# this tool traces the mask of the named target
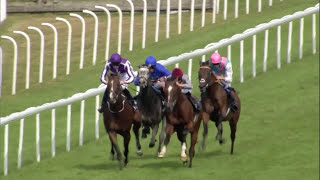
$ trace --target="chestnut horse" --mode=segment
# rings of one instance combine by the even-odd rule
[[[124,162],[124,166],[126,166],[128,162],[129,143],[131,138],[130,131],[133,124],[133,130],[135,134],[136,140],[137,154],[142,155],[141,147],[139,139],[139,129],[141,125],[141,119],[139,111],[134,112],[132,105],[127,101],[125,97],[122,93],[120,82],[120,74],[112,75],[108,74],[108,82],[107,86],[109,94],[109,100],[107,103],[107,107],[103,109],[104,125],[107,133],[108,133],[111,143],[111,159],[114,160],[114,148],[115,148],[120,167],[120,171],[123,168],[122,155],[119,148],[117,138],[117,133],[124,137],[124,149],[125,147],[124,154],[125,158]]]
[[[201,91],[201,100],[203,108],[201,113],[201,117],[203,120],[203,124],[204,128],[203,137],[202,149],[205,149],[206,144],[206,140],[208,133],[208,123],[210,119],[215,122],[218,132],[216,138],[221,144],[225,141],[222,137],[223,128],[222,125],[222,121],[229,121],[231,132],[231,138],[232,142],[231,147],[231,154],[233,154],[234,144],[235,139],[236,135],[237,125],[240,115],[241,109],[241,105],[240,100],[237,94],[233,90],[231,93],[235,100],[238,106],[238,110],[234,112],[230,110],[228,102],[227,94],[222,86],[220,81],[217,81],[216,77],[210,67],[210,63],[204,62],[200,65],[199,74],[199,87]]]
[[[190,132],[191,134],[191,143],[189,151],[189,159],[190,157],[189,167],[192,167],[192,160],[195,154],[195,150],[194,148],[197,142],[198,133],[201,122],[198,117],[198,116],[194,111],[194,109],[191,103],[188,99],[186,95],[183,94],[181,88],[177,84],[177,78],[171,77],[166,80],[164,89],[166,101],[166,137],[164,141],[164,145],[161,151],[157,157],[164,157],[172,134],[176,131],[178,138],[182,145],[181,159],[186,166],[188,159],[186,153],[187,146],[186,141],[187,134]]]

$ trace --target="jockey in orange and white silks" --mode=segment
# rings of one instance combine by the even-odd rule
[[[225,86],[225,88],[231,87],[232,77],[233,72],[232,67],[231,61],[225,57],[220,57],[222,56],[218,53],[214,53],[211,57],[211,69],[215,74],[217,79],[222,81]]]

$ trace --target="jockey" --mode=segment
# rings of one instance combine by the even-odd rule
[[[164,66],[158,63],[157,62],[156,58],[152,56],[150,56],[146,59],[145,64],[147,66],[149,66],[150,75],[151,79],[154,83],[154,87],[155,87],[161,91],[156,91],[160,96],[163,102],[164,102],[164,98],[162,88],[164,86],[164,82],[167,77],[171,75],[171,72],[167,70]],[[137,76],[135,83],[136,86],[139,86],[139,79]]]
[[[132,83],[134,80],[134,72],[130,62],[126,59],[124,59],[118,54],[113,54],[109,60],[107,62],[100,78],[101,82],[107,85],[108,80],[105,78],[107,78],[107,74],[110,70],[112,74],[116,74],[120,71],[120,80],[121,88],[123,93],[131,103],[135,112],[136,108],[137,109],[136,103],[127,88],[128,88],[128,84]],[[108,88],[106,88],[106,90],[104,94],[102,104],[100,109],[97,110],[101,113],[102,113],[106,103],[109,99],[109,95]]]
[[[215,74],[217,79],[220,80],[222,80],[222,84],[227,94],[230,101],[230,106],[231,110],[235,112],[238,108],[236,103],[232,95],[231,96],[231,91],[235,91],[231,86],[232,78],[232,74],[233,74],[231,61],[225,57],[220,57],[222,56],[218,53],[213,53],[211,57],[211,69],[214,73]]]
[[[194,108],[196,113],[199,113],[201,110],[201,104],[196,98],[191,95],[193,86],[190,80],[189,79],[188,75],[183,73],[183,71],[179,68],[175,68],[172,72],[172,77],[174,77],[178,78],[177,85],[182,88],[182,93],[186,95],[189,100]]]

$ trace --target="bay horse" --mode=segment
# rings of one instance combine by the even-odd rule
[[[195,150],[194,148],[197,142],[198,133],[201,122],[198,117],[198,116],[194,111],[194,109],[191,103],[188,99],[186,95],[183,94],[181,88],[177,84],[178,79],[174,77],[170,77],[165,82],[165,86],[164,90],[166,98],[166,130],[166,137],[161,151],[157,157],[164,157],[171,137],[174,132],[178,132],[177,133],[178,138],[182,145],[181,159],[185,165],[187,165],[188,159],[186,153],[187,146],[186,141],[187,134],[191,132],[191,144],[189,150],[189,156],[190,160],[189,165],[190,169],[192,166],[192,160],[195,154]]]
[[[141,147],[139,137],[139,129],[141,126],[141,119],[139,111],[134,112],[132,105],[126,99],[124,93],[123,95],[120,83],[120,73],[117,74],[111,74],[113,75],[108,74],[108,82],[107,86],[109,94],[109,101],[107,102],[107,106],[104,110],[103,108],[104,125],[107,133],[111,142],[111,159],[114,160],[114,147],[117,154],[117,160],[119,161],[120,171],[123,168],[122,155],[119,148],[117,138],[117,133],[124,137],[124,149],[125,147],[124,154],[125,158],[124,162],[124,166],[126,166],[128,162],[129,143],[131,138],[130,131],[133,124],[133,129],[136,139],[136,146],[138,155],[142,155]]]
[[[161,120],[162,120],[162,128],[161,132],[159,136],[159,143],[158,152],[160,152],[161,146],[162,141],[163,143],[165,133],[164,131],[166,122],[165,122],[164,118],[164,114],[162,111],[162,104],[160,96],[155,91],[153,86],[153,82],[151,81],[149,67],[145,65],[141,65],[140,64],[138,73],[139,81],[140,91],[137,97],[137,102],[139,110],[141,114],[141,118],[143,126],[149,130],[150,126],[152,129],[152,136],[151,140],[149,144],[149,147],[154,147],[156,140],[155,138],[157,134]]]
[[[234,144],[235,138],[236,136],[237,124],[240,116],[241,108],[240,98],[238,96],[233,90],[230,95],[233,96],[239,108],[235,112],[231,111],[229,107],[227,94],[220,81],[217,80],[215,75],[213,71],[211,70],[209,62],[204,62],[200,64],[200,68],[198,74],[199,83],[199,87],[201,91],[201,100],[203,108],[200,116],[203,121],[204,132],[203,133],[203,142],[201,148],[204,150],[206,146],[206,141],[208,133],[208,123],[210,119],[215,122],[218,132],[216,138],[220,144],[224,144],[224,140],[222,137],[223,130],[222,121],[229,121],[229,125],[231,130],[231,141],[232,139],[231,148],[231,154],[233,154]]]

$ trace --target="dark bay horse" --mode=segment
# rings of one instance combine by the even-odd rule
[[[187,147],[186,140],[187,135],[190,131],[191,135],[191,143],[189,151],[189,159],[190,157],[189,167],[192,167],[192,160],[195,154],[194,148],[197,142],[198,133],[201,122],[198,117],[198,115],[194,112],[194,108],[188,99],[186,95],[183,94],[181,88],[176,84],[178,79],[172,77],[166,80],[165,85],[164,91],[166,96],[166,122],[167,120],[166,129],[166,137],[161,151],[158,157],[164,157],[165,155],[168,144],[173,133],[176,132],[179,140],[182,144],[181,160],[187,165],[187,158],[186,151]]]
[[[122,93],[120,82],[120,74],[112,75],[108,74],[108,82],[107,87],[109,91],[109,100],[107,103],[107,107],[103,110],[104,124],[106,130],[109,136],[111,143],[111,159],[114,160],[114,148],[115,148],[120,167],[120,171],[123,168],[122,155],[119,148],[117,138],[117,133],[124,137],[124,157],[125,155],[124,165],[126,166],[128,162],[129,143],[131,138],[130,131],[133,124],[133,130],[135,134],[136,140],[137,154],[142,155],[141,147],[139,139],[139,129],[141,125],[141,119],[139,111],[134,112],[131,104],[127,101],[125,97]]]
[[[141,65],[138,72],[140,91],[137,97],[137,102],[139,110],[141,113],[141,118],[143,126],[149,130],[150,126],[152,129],[152,136],[151,140],[149,144],[149,147],[154,147],[156,140],[155,138],[157,134],[161,120],[162,120],[162,128],[161,132],[159,136],[159,145],[158,152],[160,152],[161,147],[161,143],[162,143],[164,139],[165,120],[163,120],[164,116],[164,114],[162,111],[162,104],[160,96],[156,93],[152,86],[153,86],[153,83],[150,78],[150,74],[148,66],[142,65]]]
[[[236,135],[237,125],[240,115],[241,109],[241,105],[240,100],[237,94],[233,90],[231,93],[235,100],[238,106],[238,110],[234,112],[230,110],[228,102],[227,94],[222,86],[220,81],[217,80],[215,75],[210,68],[210,63],[206,62],[202,62],[200,66],[199,73],[199,87],[202,93],[201,96],[201,100],[203,108],[200,116],[203,121],[204,130],[203,137],[202,149],[205,149],[206,144],[206,140],[208,133],[208,123],[210,119],[215,122],[218,132],[216,138],[221,144],[225,141],[222,137],[223,128],[222,125],[222,121],[229,121],[231,132],[231,138],[232,142],[231,147],[231,154],[233,154],[234,143]]]

